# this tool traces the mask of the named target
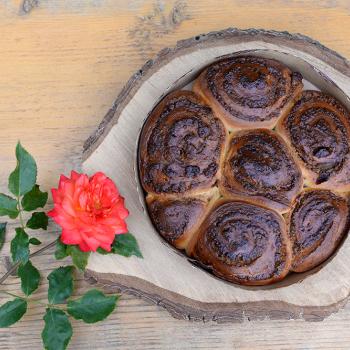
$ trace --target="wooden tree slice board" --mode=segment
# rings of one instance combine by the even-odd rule
[[[172,49],[164,49],[154,59],[147,62],[128,82],[94,134],[85,143],[83,167],[84,171],[91,174],[99,170],[103,171],[117,183],[131,213],[128,222],[129,229],[137,238],[145,259],[125,258],[120,256],[93,254],[90,258],[85,277],[114,289],[140,296],[165,308],[175,317],[194,320],[238,321],[263,318],[321,320],[344,305],[350,293],[350,242],[348,236],[335,256],[320,268],[305,274],[292,274],[279,284],[266,287],[244,287],[224,282],[195,266],[184,256],[164,243],[154,228],[145,209],[143,194],[139,183],[136,164],[138,137],[144,121],[148,114],[164,95],[191,82],[204,67],[222,55],[246,52],[257,55],[276,58],[302,73],[305,79],[321,90],[330,93],[339,99],[350,109],[350,63],[344,58],[309,38],[298,34],[250,29],[250,30],[227,29],[181,41]]]

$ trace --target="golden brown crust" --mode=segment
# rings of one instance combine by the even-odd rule
[[[263,205],[283,213],[289,210],[292,202],[302,188],[303,182],[301,172],[284,141],[275,133],[266,129],[260,129],[256,130],[242,131],[233,135],[225,159],[219,187],[221,192],[225,195],[232,198],[243,198],[248,201]]]
[[[285,222],[279,214],[269,209],[242,201],[235,201],[219,200],[200,227],[198,239],[191,254],[202,264],[216,275],[228,281],[246,285],[263,285],[273,283],[282,279],[287,275],[291,262],[291,251],[290,242],[287,235]]]
[[[295,105],[289,114],[280,120],[277,127],[278,132],[282,135],[291,146],[298,158],[304,174],[309,185],[324,188],[335,189],[339,191],[350,191],[350,114],[342,104],[332,96],[322,92],[309,90],[311,91],[304,91],[301,98]]]
[[[293,209],[288,218],[289,226],[289,235],[292,243],[293,259],[291,270],[297,272],[303,272],[311,269],[324,261],[331,256],[348,230],[349,222],[348,218],[349,212],[348,201],[344,198],[328,190],[312,189],[308,189],[299,195],[294,204]]]
[[[225,130],[220,120],[213,115],[212,111],[197,95],[189,91],[177,91],[165,97],[152,112],[146,121],[141,134],[139,150],[139,166],[141,182],[145,191],[158,194],[195,194],[211,188],[219,175],[219,169],[225,141]]]
[[[251,128],[272,128],[276,125],[278,118],[289,112],[295,102],[300,96],[303,86],[301,74],[294,72],[276,60],[252,56],[234,56],[225,58],[212,64],[203,71],[194,83],[193,90],[202,96],[213,109],[215,113],[228,127]]]
[[[154,200],[150,203],[148,203],[148,210],[152,221],[154,225],[163,238],[176,247],[180,249],[185,248],[187,240],[193,231],[193,227],[197,225],[198,220],[203,216],[207,203],[203,200],[192,198],[186,198],[177,200],[160,198]]]
[[[178,198],[170,196],[148,196],[146,200],[149,214],[155,227],[164,239],[178,249],[186,249],[190,240],[191,240],[197,231],[206,214],[219,195],[217,188],[215,188],[202,195],[194,197],[182,197]]]

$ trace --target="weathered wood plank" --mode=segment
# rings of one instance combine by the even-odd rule
[[[224,0],[219,3],[213,0],[195,1],[118,0],[82,1],[58,0],[42,1],[26,15],[20,12],[21,0],[8,0],[0,2],[0,74],[0,190],[5,190],[7,175],[14,166],[14,147],[18,137],[37,158],[40,170],[39,181],[47,188],[56,184],[59,172],[66,172],[73,167],[79,168],[82,144],[107,111],[130,75],[161,48],[174,45],[177,40],[201,33],[233,26],[244,28],[252,27],[301,32],[316,39],[345,56],[350,57],[350,9],[348,0],[329,1],[269,0],[244,1],[240,0]],[[131,349],[213,349],[217,348],[268,349],[348,349],[350,345],[350,307],[320,323],[305,324],[301,321],[257,321],[231,325],[200,324],[174,320],[163,310],[131,297],[123,297],[118,311],[102,324],[90,325],[74,322],[75,334],[71,344],[71,349]],[[7,330],[0,330],[0,349],[41,349],[42,310],[36,307],[24,321]],[[54,266],[49,255],[35,258],[36,265],[47,272]],[[174,23],[168,17],[177,12],[175,4],[181,4],[180,18],[175,20],[176,25],[167,25],[168,30],[164,30],[163,21]],[[10,279],[6,288],[19,290],[18,281]],[[50,242],[53,229],[48,234],[42,234],[42,240]],[[85,282],[79,282],[78,296],[86,287]],[[46,296],[40,291],[37,297],[42,299]]]

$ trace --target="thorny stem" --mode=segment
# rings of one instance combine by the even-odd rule
[[[14,272],[15,272],[20,264],[20,262],[16,262],[18,263],[13,264],[11,268],[0,278],[0,285]],[[29,255],[29,258],[33,257],[40,254],[45,251],[52,247],[56,244],[56,240],[33,253]],[[22,209],[20,201],[20,196],[18,196],[17,199],[17,206],[18,208],[20,221],[22,229],[25,230],[25,226],[22,214]]]
[[[20,201],[20,197],[18,195],[17,199],[17,203],[19,214],[20,221],[22,229],[24,230],[25,228],[24,222],[22,214],[22,210]]]
[[[20,262],[17,262],[0,278],[0,285],[17,269],[20,264]],[[55,246],[56,242],[56,240],[52,242],[45,246],[33,253],[29,255],[29,258],[31,258],[38,255],[54,246]]]
[[[53,308],[65,310],[65,307],[62,305],[57,305],[44,303],[38,300],[34,300],[29,298],[20,296],[6,291],[0,290],[0,294],[1,293],[17,298],[24,300],[28,302],[39,304],[49,308]]]
[[[22,297],[12,293],[5,291],[1,290],[0,292],[7,295],[18,298],[25,300],[27,298]]]

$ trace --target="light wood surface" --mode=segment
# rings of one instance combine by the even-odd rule
[[[164,46],[173,46],[177,40],[201,33],[233,26],[244,28],[252,27],[299,32],[313,37],[346,57],[350,58],[350,6],[348,0],[286,1],[240,1],[164,1],[120,0],[80,1],[57,0],[39,1],[38,6],[30,11],[28,4],[23,11],[21,1],[6,0],[0,3],[0,76],[0,189],[5,190],[7,175],[14,166],[14,146],[19,138],[39,162],[39,182],[47,188],[56,185],[58,174],[74,168],[79,170],[82,145],[110,107],[121,88],[132,73]],[[167,312],[132,297],[123,297],[118,311],[104,323],[90,325],[74,322],[75,331],[70,348],[75,349],[196,349],[200,348],[275,349],[350,349],[350,306],[322,322],[307,324],[303,321],[258,321],[224,325],[193,323],[173,319]],[[9,329],[0,330],[0,349],[40,349],[43,308],[35,305],[23,321]],[[34,262],[46,274],[58,264],[48,255],[36,258]],[[5,271],[9,246],[7,242],[1,254],[0,273]],[[52,224],[47,234],[41,234],[41,239],[46,242],[51,241],[57,230]],[[14,277],[6,282],[6,290],[18,291],[20,286]],[[88,287],[79,275],[77,296]],[[39,300],[44,299],[47,284],[43,284],[36,296]],[[9,226],[8,242],[14,226]]]

